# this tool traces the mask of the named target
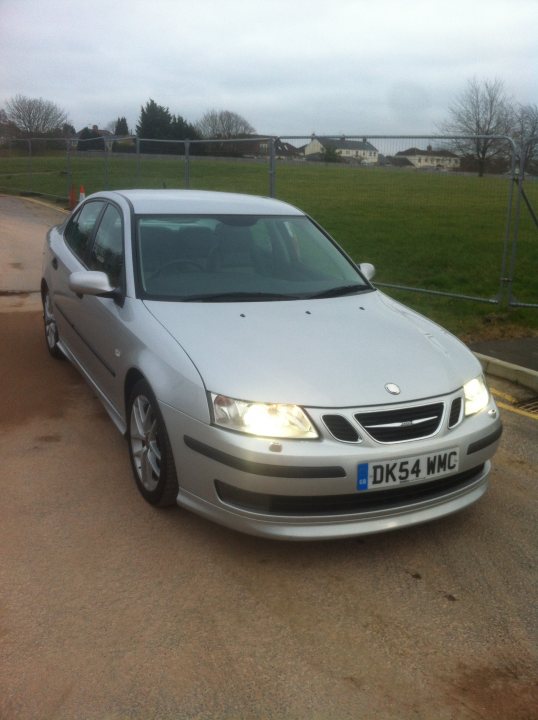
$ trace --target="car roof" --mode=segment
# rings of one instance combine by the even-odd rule
[[[136,214],[179,214],[244,215],[288,215],[303,216],[303,212],[288,204],[275,199],[243,194],[195,190],[149,189],[134,189],[95,193],[95,197],[108,197],[113,199],[119,195],[130,202]]]

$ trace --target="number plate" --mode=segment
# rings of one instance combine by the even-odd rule
[[[449,449],[442,452],[415,456],[397,460],[362,463],[358,465],[357,484],[357,491],[385,489],[395,486],[403,485],[422,480],[439,478],[448,475],[457,473],[459,466],[459,449]]]

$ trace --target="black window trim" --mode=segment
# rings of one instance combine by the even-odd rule
[[[65,245],[75,258],[88,270],[89,249],[92,247],[97,228],[99,227],[103,214],[108,203],[108,198],[96,198],[84,202],[75,214],[71,216],[65,226],[63,233],[63,237]],[[102,203],[102,208],[96,219],[85,250],[84,257],[78,255],[68,241],[66,236],[69,229],[72,225],[77,217],[80,215],[84,208],[93,203]]]
[[[86,270],[90,270],[89,265],[89,261],[96,235],[108,206],[111,205],[118,211],[121,219],[122,235],[122,246],[123,262],[120,283],[117,288],[118,292],[113,297],[114,301],[123,306],[126,294],[126,251],[124,214],[120,205],[115,201],[107,197],[97,197],[86,201],[81,206],[76,213],[71,216],[65,224],[63,230],[63,240],[66,247],[76,259]],[[73,249],[66,239],[66,233],[69,226],[80,213],[85,206],[95,202],[101,202],[103,206],[95,222],[86,250],[85,257],[81,258]]]
[[[104,206],[95,225],[87,250],[87,256],[85,264],[86,269],[90,269],[88,264],[90,259],[92,250],[95,243],[96,236],[106,211],[111,204],[118,212],[121,222],[122,248],[123,261],[120,282],[117,288],[120,292],[121,296],[124,297],[126,292],[126,271],[125,267],[126,261],[125,244],[125,229],[124,216],[121,207],[114,201],[107,198]]]

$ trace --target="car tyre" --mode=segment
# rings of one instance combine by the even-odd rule
[[[175,504],[178,492],[178,483],[175,465],[167,431],[156,398],[146,380],[140,380],[135,385],[131,392],[128,404],[127,438],[131,463],[137,487],[144,498],[153,506],[164,507]]]
[[[56,320],[54,314],[53,306],[49,291],[45,289],[42,295],[44,328],[46,342],[48,351],[53,358],[60,359],[64,357],[64,356],[59,346],[59,335]]]

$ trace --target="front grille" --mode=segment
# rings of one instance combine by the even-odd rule
[[[428,437],[436,433],[441,423],[444,407],[444,403],[436,403],[424,406],[375,412],[358,413],[354,416],[359,423],[375,440],[385,443],[400,442]]]
[[[456,491],[472,484],[483,470],[484,464],[459,474],[426,482],[395,487],[390,489],[342,495],[295,496],[270,495],[240,489],[215,479],[215,488],[220,500],[239,509],[263,514],[317,516],[373,511],[387,509],[405,504],[413,504]]]
[[[451,406],[449,421],[449,428],[452,428],[459,423],[461,414],[462,406],[462,397],[454,399]]]
[[[333,436],[337,439],[344,442],[357,442],[361,439],[359,434],[357,431],[345,417],[341,415],[327,415],[322,418],[326,426]]]

